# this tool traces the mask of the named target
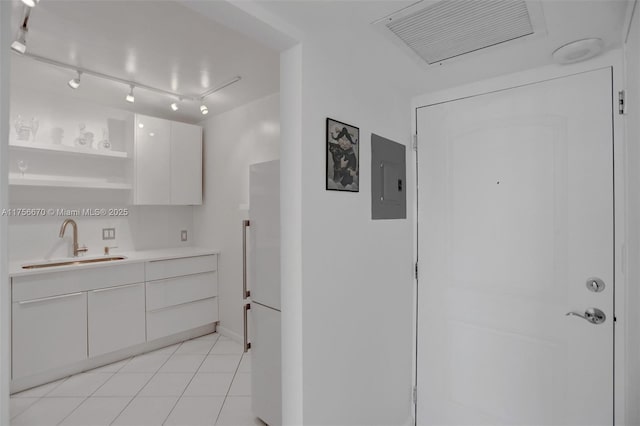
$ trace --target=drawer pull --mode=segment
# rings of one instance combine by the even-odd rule
[[[24,305],[42,302],[70,297],[82,295],[84,293],[82,292],[79,292],[75,293],[62,295],[43,298],[18,302],[19,305]]]
[[[111,287],[93,290],[90,290],[94,293],[98,293],[105,292],[122,289],[140,285],[140,283],[133,283],[135,284],[130,284],[128,285]]]

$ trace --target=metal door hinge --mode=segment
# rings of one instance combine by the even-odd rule
[[[417,134],[414,134],[413,136],[413,140],[412,149],[417,152],[418,140]]]
[[[413,404],[416,405],[417,403],[417,388],[415,385],[413,388],[412,396],[413,400]]]
[[[417,281],[418,277],[418,264],[416,261],[414,271],[415,278]]]
[[[625,113],[625,91],[623,90],[618,92],[618,111],[620,115],[626,114]]]

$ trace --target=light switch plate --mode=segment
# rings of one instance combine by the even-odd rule
[[[188,241],[188,235],[187,230],[182,230],[181,233],[181,241]]]
[[[105,240],[114,240],[115,238],[115,228],[103,228],[102,231],[102,239]]]

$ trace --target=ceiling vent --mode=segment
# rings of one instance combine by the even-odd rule
[[[430,65],[514,40],[544,33],[544,28],[541,8],[538,2],[519,0],[454,0],[428,1],[424,0],[373,23],[382,29],[389,36]]]

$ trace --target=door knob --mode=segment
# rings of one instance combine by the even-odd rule
[[[600,324],[604,323],[606,319],[606,315],[602,310],[595,308],[589,308],[585,310],[584,314],[573,312],[568,312],[565,316],[577,316],[584,319],[593,324]]]

